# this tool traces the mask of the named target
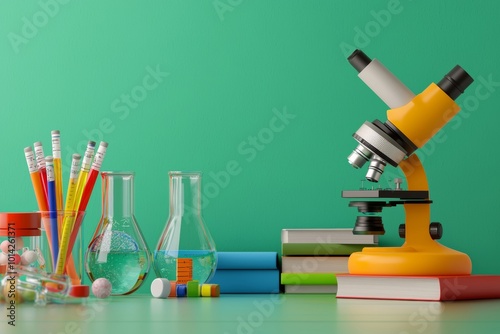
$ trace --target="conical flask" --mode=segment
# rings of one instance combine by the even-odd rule
[[[153,264],[157,276],[180,284],[184,284],[191,280],[196,280],[201,284],[205,283],[215,272],[217,261],[215,244],[207,227],[202,217],[201,206],[201,172],[169,172],[169,184],[170,206],[169,218],[156,247]]]
[[[141,232],[134,214],[134,195],[133,190],[134,172],[102,172],[102,215],[98,226],[88,247],[85,258],[86,271],[91,281],[101,278],[107,278],[112,284],[111,295],[124,295],[132,293],[139,288],[144,281],[150,269],[151,258],[150,253]]]

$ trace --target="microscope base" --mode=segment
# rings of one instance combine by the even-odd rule
[[[353,253],[349,259],[348,266],[350,274],[368,275],[409,276],[429,276],[452,275],[471,275],[472,266],[471,261],[468,255],[439,245],[441,247],[430,247],[430,249],[417,250],[412,247],[366,247],[360,252]]]

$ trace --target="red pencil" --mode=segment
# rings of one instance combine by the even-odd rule
[[[85,211],[89,201],[91,195],[104,158],[108,144],[105,142],[101,142],[97,151],[88,177],[84,188],[78,209],[79,212]],[[69,242],[68,251],[68,255],[70,254],[73,247],[82,223],[83,219],[83,215],[78,215],[73,227],[71,235]]]
[[[38,170],[39,170],[44,192],[45,192],[45,196],[47,197],[48,192],[47,183],[47,179],[46,168],[45,157],[43,147],[41,142],[35,142],[34,144],[34,148],[37,165]]]

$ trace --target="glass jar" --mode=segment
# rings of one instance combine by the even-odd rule
[[[56,274],[55,265],[53,258],[50,230],[50,212],[11,212],[7,213],[0,213],[0,279],[5,290],[0,291],[0,302],[5,301],[9,294],[5,291],[14,291],[10,295],[15,297],[16,302],[27,301],[34,301],[40,304],[47,302],[47,292],[40,282],[51,281],[67,282],[70,293],[74,291],[76,296],[81,297],[89,296],[81,286],[83,267],[82,255],[81,230],[76,233],[76,239],[72,250],[67,249],[67,259],[62,266],[61,274]],[[78,220],[83,220],[85,212],[74,212],[70,214]],[[52,291],[54,296],[65,298],[65,291]],[[65,212],[61,211],[57,213],[62,223]],[[12,276],[16,277],[15,284],[8,280]]]
[[[41,218],[41,214],[37,212],[5,212],[0,214],[0,275],[5,275],[6,272],[14,270],[14,266],[22,266],[32,267],[44,270],[48,266],[52,266],[51,255],[45,242],[46,238],[42,237]]]

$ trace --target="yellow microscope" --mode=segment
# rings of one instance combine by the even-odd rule
[[[396,189],[356,190],[342,191],[342,198],[357,198],[348,205],[356,208],[361,215],[357,217],[354,234],[385,234],[382,219],[379,215],[384,207],[389,207],[402,204],[405,211],[405,224],[400,227],[400,235],[406,239],[402,247],[368,247],[350,256],[348,266],[350,274],[371,275],[471,275],[472,264],[468,255],[446,247],[437,242],[442,232],[440,224],[430,222],[430,209],[429,188],[425,172],[420,160],[414,152],[429,140],[450,120],[460,111],[459,106],[454,102],[473,81],[472,77],[457,64],[439,83],[431,83],[421,94],[415,95],[396,77],[376,59],[371,59],[360,50],[356,50],[347,59],[358,72],[358,76],[391,108],[387,112],[387,122],[377,120],[370,122],[366,121],[353,135],[358,144],[347,160],[354,168],[360,168],[369,160],[369,165],[366,180],[377,183],[387,164],[400,168],[406,179],[407,191],[397,185]]]

